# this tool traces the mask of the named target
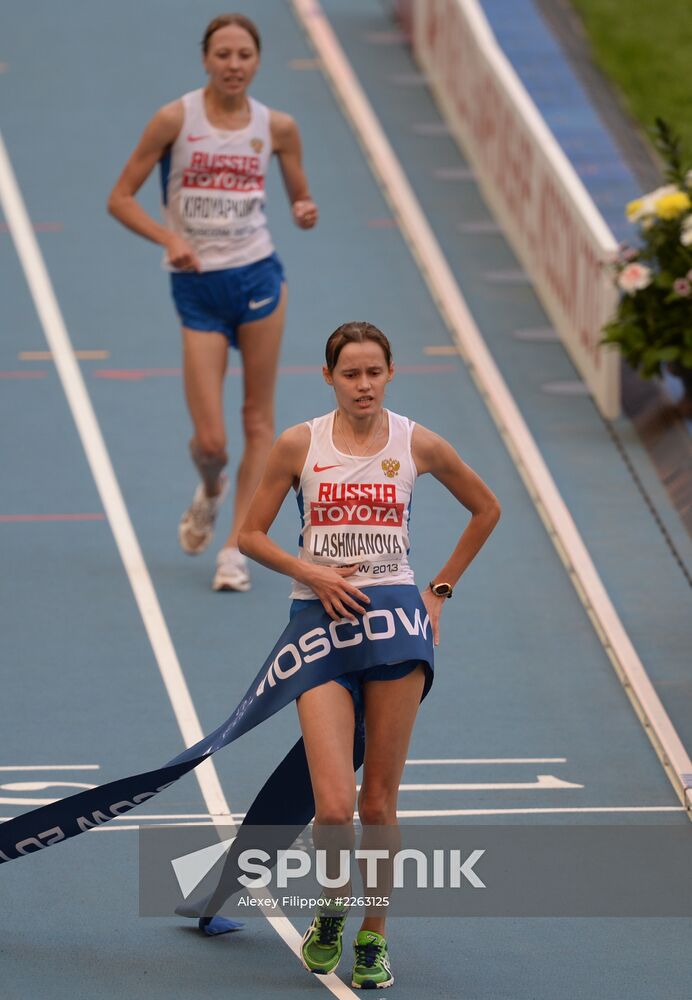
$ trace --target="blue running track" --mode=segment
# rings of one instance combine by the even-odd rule
[[[243,9],[260,24],[266,47],[254,95],[295,115],[303,133],[306,165],[322,221],[312,234],[293,228],[276,170],[270,184],[270,223],[289,278],[290,302],[278,396],[277,427],[298,422],[331,406],[319,369],[325,336],[344,320],[368,318],[392,336],[398,370],[388,404],[445,435],[497,493],[505,510],[499,528],[445,610],[435,685],[419,716],[410,758],[480,762],[407,766],[403,782],[470,784],[465,790],[401,791],[399,808],[414,821],[443,809],[448,823],[690,823],[633,710],[485,407],[458,355],[431,351],[450,346],[448,333],[361,152],[290,9],[282,0],[248,0]],[[196,484],[185,446],[189,430],[181,389],[179,335],[157,249],[119,228],[105,213],[105,198],[143,125],[159,105],[202,83],[197,40],[218,7],[207,0],[106,4],[37,1],[6,14],[0,46],[0,126],[140,546],[203,730],[209,732],[237,703],[287,617],[287,581],[257,567],[249,595],[211,594],[214,550],[192,561],[176,547],[177,522]],[[68,783],[98,783],[159,765],[182,749],[182,737],[53,362],[5,221],[0,230],[0,428],[3,462],[0,480],[0,650],[0,821],[77,789]],[[323,5],[413,185],[492,352],[531,427],[614,602],[685,744],[692,747],[692,686],[689,679],[689,588],[589,398],[545,393],[545,383],[570,382],[575,372],[559,344],[518,340],[515,331],[548,324],[533,290],[525,281],[494,285],[488,273],[518,268],[453,144],[384,8],[374,0],[329,0]],[[194,773],[132,815],[51,851],[1,868],[0,993],[2,1000],[129,997],[165,1000],[329,996],[325,984],[310,976],[264,919],[250,920],[242,933],[209,941],[178,919],[138,917],[138,826],[212,821]],[[420,1000],[687,1000],[692,993],[688,919],[401,919],[390,926],[396,997]],[[241,815],[299,730],[290,708],[213,761],[233,815]],[[423,480],[414,501],[412,561],[421,584],[439,567],[463,527],[457,504]],[[625,420],[617,430],[680,554],[692,566],[691,544]],[[240,380],[232,369],[226,395],[231,455],[239,453]],[[290,548],[296,533],[295,510],[287,502],[275,533]],[[159,194],[152,178],[142,197],[155,213]]]

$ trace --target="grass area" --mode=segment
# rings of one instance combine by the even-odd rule
[[[686,0],[572,0],[573,7],[582,17],[597,63],[617,86],[631,114],[648,131],[657,116],[665,118],[681,136],[686,160],[692,160],[692,1]]]

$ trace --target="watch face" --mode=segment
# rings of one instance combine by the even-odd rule
[[[450,595],[452,591],[451,585],[446,583],[437,584],[431,588],[433,592],[438,596],[446,597]]]

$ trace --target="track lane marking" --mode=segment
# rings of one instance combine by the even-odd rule
[[[70,514],[60,513],[52,514],[0,514],[0,523],[25,523],[48,522],[59,522],[104,521],[106,518],[104,513],[74,513]]]
[[[397,810],[397,817],[402,818],[436,818],[474,816],[506,816],[580,814],[585,815],[629,814],[633,815],[654,814],[685,813],[685,807],[680,806],[641,806],[557,807],[491,808],[480,808]],[[87,831],[91,833],[146,829],[159,825],[165,827],[192,826],[199,827],[214,826],[218,828],[218,818],[207,814],[180,814],[182,815],[140,816],[139,821],[152,820],[140,826],[127,823],[109,824]],[[233,823],[240,823],[246,814],[232,814]],[[7,821],[14,817],[0,817],[0,823]],[[115,817],[114,820],[126,820],[128,817]],[[225,823],[229,828],[232,823]]]
[[[547,790],[570,789],[583,789],[584,785],[563,780],[551,775],[537,775],[537,780],[532,782],[469,783],[429,783],[403,784],[399,786],[400,791],[434,791],[517,790],[542,789]]]
[[[96,770],[100,769],[100,765],[96,764],[82,765],[74,765],[70,764],[66,765],[49,764],[47,765],[0,765],[0,772],[40,771],[47,770]]]
[[[73,353],[78,360],[108,360],[110,357],[110,352],[106,350],[77,350]],[[52,354],[50,351],[20,351],[17,358],[22,361],[52,361]]]
[[[406,759],[405,765],[474,765],[519,764],[567,763],[567,758],[563,757],[543,757],[541,758],[449,758],[427,759]]]

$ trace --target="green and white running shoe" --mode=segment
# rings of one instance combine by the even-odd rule
[[[348,911],[346,907],[333,906],[321,907],[316,911],[314,919],[304,935],[301,950],[301,962],[309,972],[323,975],[333,972],[339,963],[342,953],[342,935]]]
[[[386,939],[381,935],[373,931],[360,930],[354,942],[355,961],[352,976],[352,987],[358,989],[373,989],[390,987],[395,981],[390,966]]]

